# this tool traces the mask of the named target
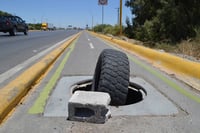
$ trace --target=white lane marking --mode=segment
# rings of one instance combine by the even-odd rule
[[[71,38],[73,35],[57,43],[51,47],[43,51],[32,57],[20,64],[1,74],[0,77],[0,83],[1,83],[10,78],[15,74],[21,70],[26,67],[30,64],[46,54],[60,45]]]
[[[89,43],[91,49],[94,49],[94,47],[92,43]]]
[[[90,48],[93,49],[94,49],[93,43],[92,45],[90,38],[89,40],[89,38],[88,34],[85,34],[86,37],[89,42]]]
[[[36,53],[41,51],[45,49],[48,49],[48,45],[46,45],[38,49],[33,50],[33,53]]]
[[[33,53],[37,53],[37,50],[33,50]]]

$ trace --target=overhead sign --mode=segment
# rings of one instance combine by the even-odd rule
[[[108,0],[97,0],[99,1],[99,5],[107,5],[108,4]]]

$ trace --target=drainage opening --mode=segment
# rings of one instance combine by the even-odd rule
[[[142,101],[147,95],[147,93],[145,89],[141,86],[135,83],[131,82],[130,81],[128,89],[128,93],[126,102],[125,106],[126,105],[134,104]],[[76,91],[91,91],[92,85],[92,79],[88,80],[86,80],[79,82],[72,87],[72,93],[74,93]],[[120,105],[120,106],[124,106],[125,105]]]

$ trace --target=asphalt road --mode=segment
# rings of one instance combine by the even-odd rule
[[[28,59],[33,58],[27,64],[33,63],[34,60],[36,60],[36,56],[39,58],[43,56],[39,56],[37,55],[42,53],[44,50],[51,51],[46,49],[48,49],[61,41],[74,34],[78,32],[79,31],[74,30],[70,30],[66,31],[62,30],[58,30],[56,31],[39,31],[29,32],[29,36],[25,36],[23,33],[19,33],[15,36],[9,36],[9,34],[5,34],[1,33],[0,36],[0,83],[1,83],[5,80],[4,77],[8,77],[13,75],[11,74],[17,72],[22,69],[25,65],[23,65],[22,64],[26,62]],[[16,66],[20,64],[22,65],[21,66]],[[10,71],[9,73],[7,72]]]
[[[190,133],[188,132],[199,133],[200,129],[200,104],[198,101],[200,97],[200,93],[191,88],[184,83],[173,77],[173,75],[169,75],[152,66],[148,63],[144,61],[139,57],[124,51],[128,56],[130,63],[131,72],[130,76],[133,82],[136,82],[145,88],[147,92],[147,96],[145,96],[144,100],[128,106],[111,107],[111,112],[112,118],[108,120],[108,122],[104,124],[96,124],[67,121],[67,104],[68,102],[65,97],[69,97],[70,83],[78,82],[83,79],[92,78],[98,57],[103,49],[110,48],[119,49],[108,43],[85,32],[83,32],[79,38],[69,47],[57,61],[52,69],[46,77],[42,80],[40,84],[36,85],[29,94],[17,107],[4,123],[0,126],[0,133],[8,132],[9,133],[41,133],[45,132],[54,133],[79,133],[77,132],[86,133],[92,132],[107,133],[115,132],[118,133],[131,133],[136,132],[147,133]],[[63,69],[60,64],[65,64]],[[56,81],[55,76],[59,76]]]

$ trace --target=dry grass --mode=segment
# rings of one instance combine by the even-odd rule
[[[177,46],[178,45],[167,44],[163,43],[161,44],[157,44],[155,45],[155,49],[158,49],[166,51],[164,52],[175,53],[176,52]]]
[[[196,58],[198,60],[200,60],[200,36],[192,40],[187,40],[180,42],[182,43],[174,44],[166,44],[164,43],[160,44],[156,44],[154,48],[157,49],[161,49],[165,51],[170,53],[174,53],[176,54],[190,56]]]
[[[190,56],[194,57],[199,60],[200,58],[200,41],[195,40],[193,41],[183,41],[179,44],[178,45],[177,53],[179,53]]]
[[[132,39],[130,39],[126,37],[119,37],[120,39],[125,40],[134,44],[140,45],[144,45],[148,47],[156,49],[163,50],[170,53],[174,53],[179,55],[183,55],[183,57],[185,57],[184,55],[193,57],[197,59],[198,60],[200,60],[200,29],[199,32],[197,35],[197,37],[189,40],[182,41],[182,42],[177,44],[161,43],[156,43],[153,47],[149,44],[146,44],[146,45],[142,42]]]

